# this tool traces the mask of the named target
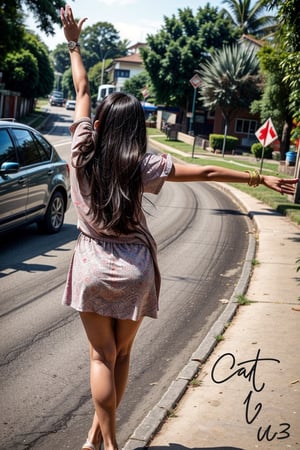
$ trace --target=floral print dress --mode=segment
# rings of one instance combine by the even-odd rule
[[[72,200],[77,212],[78,221],[77,225],[80,232],[69,268],[66,285],[63,297],[63,304],[70,306],[78,311],[95,312],[101,315],[121,319],[139,320],[142,316],[157,317],[159,292],[160,288],[160,275],[157,263],[156,244],[148,228],[143,211],[140,212],[139,225],[128,235],[109,234],[102,229],[100,224],[95,225],[88,214],[89,207],[87,179],[79,184],[77,174],[92,156],[93,152],[87,154],[86,149],[93,142],[94,132],[90,118],[82,118],[71,126],[72,141],[71,166],[71,186]],[[172,167],[172,161],[170,155],[156,155],[148,153],[144,156],[141,168],[144,192],[158,194]]]

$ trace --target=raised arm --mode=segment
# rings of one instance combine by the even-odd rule
[[[282,194],[293,194],[295,190],[295,186],[299,179],[287,179],[264,175],[260,175],[257,170],[242,171],[232,170],[217,166],[199,166],[195,164],[173,164],[172,169],[167,179],[169,181],[207,181],[224,182],[247,183],[251,186],[255,187],[261,184]]]
[[[76,94],[76,98],[75,121],[83,117],[90,117],[91,111],[90,87],[86,71],[82,60],[80,48],[78,43],[83,23],[87,20],[86,18],[80,19],[78,24],[74,19],[72,10],[70,6],[66,4],[65,9],[61,8],[60,14],[65,36],[69,44],[69,49],[71,65],[73,81]]]

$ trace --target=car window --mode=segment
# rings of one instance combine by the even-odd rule
[[[50,143],[39,134],[37,133],[33,133],[38,142],[37,143],[40,148],[41,155],[45,154],[44,155],[44,158],[42,155],[42,159],[43,161],[50,160],[52,152],[52,147]]]
[[[28,130],[15,128],[14,127],[13,131],[18,144],[18,148],[20,152],[20,157],[22,165],[26,166],[38,163],[43,161],[47,161],[49,159],[47,155],[43,149],[33,137]]]
[[[17,162],[16,152],[11,139],[6,129],[1,129],[0,132],[0,166],[5,162]]]

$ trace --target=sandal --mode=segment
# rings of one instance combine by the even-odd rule
[[[82,448],[82,450],[86,449],[93,450],[97,450],[95,445],[87,439]],[[101,443],[99,448],[100,449],[101,447]]]

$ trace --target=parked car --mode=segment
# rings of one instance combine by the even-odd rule
[[[59,91],[53,91],[53,92],[50,97],[49,102],[51,106],[63,106],[64,104],[64,100],[63,93]]]
[[[50,233],[57,233],[63,225],[65,213],[70,203],[70,178],[68,164],[60,158],[54,147],[36,130],[26,125],[17,122],[0,120],[0,233],[35,221],[41,230]]]
[[[67,110],[75,110],[76,104],[76,100],[67,100],[65,106]]]

